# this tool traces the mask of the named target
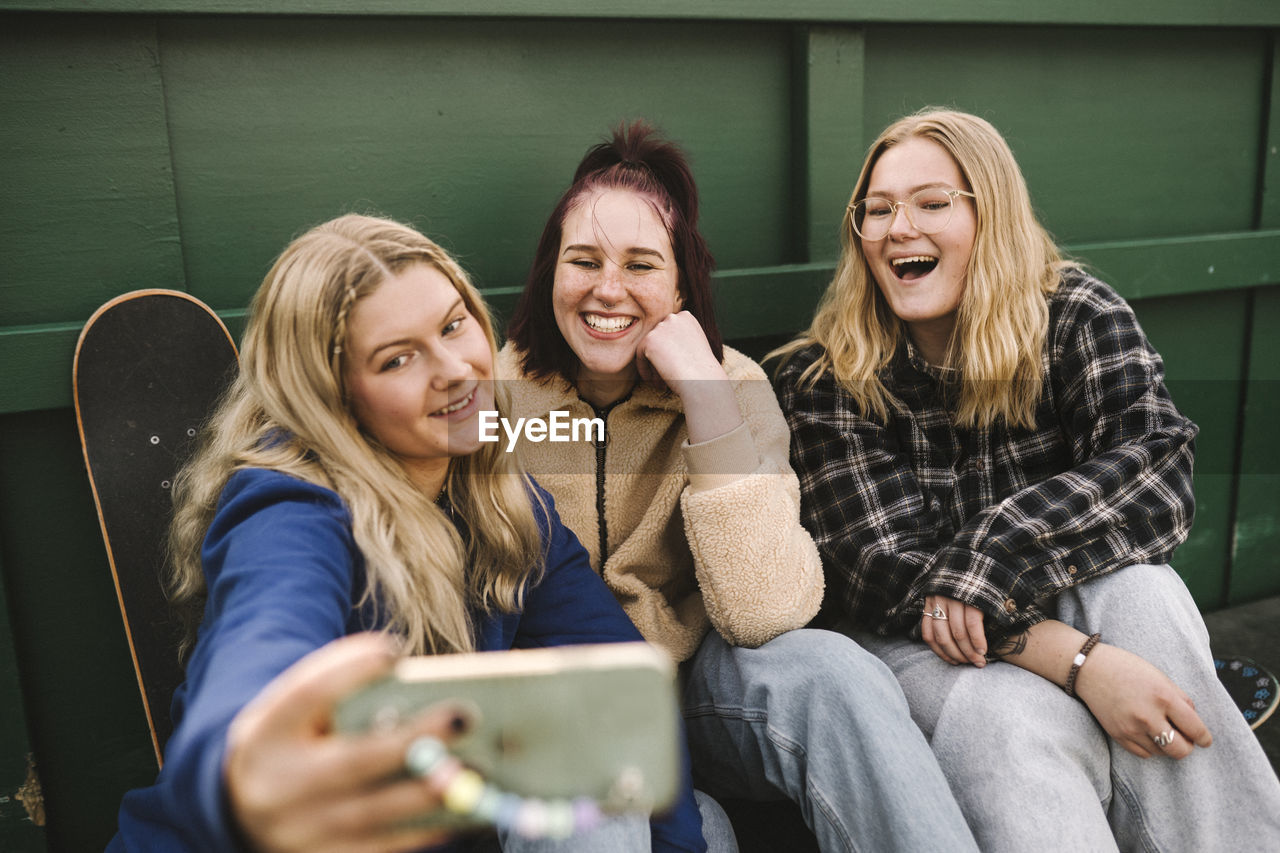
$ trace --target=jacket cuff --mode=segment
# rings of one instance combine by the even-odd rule
[[[706,491],[733,483],[756,471],[759,467],[760,461],[753,437],[745,422],[729,432],[710,440],[696,444],[684,443],[682,449],[688,470],[690,487],[693,492]]]
[[[1035,600],[1034,591],[1019,581],[1018,575],[988,555],[956,545],[948,545],[939,550],[932,561],[923,588],[924,595],[936,594],[946,596],[976,607],[988,616],[988,631],[1013,629],[1028,624],[1024,612]]]

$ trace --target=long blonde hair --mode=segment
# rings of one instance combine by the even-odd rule
[[[358,606],[371,605],[383,630],[402,639],[407,653],[440,653],[474,648],[468,607],[518,609],[525,581],[540,572],[545,557],[526,475],[498,444],[486,444],[472,455],[452,458],[445,483],[449,501],[470,530],[466,542],[431,496],[416,487],[393,455],[359,427],[347,400],[344,377],[346,322],[353,305],[413,264],[427,264],[440,271],[457,289],[470,313],[484,329],[493,357],[497,346],[488,310],[466,274],[443,249],[411,228],[392,221],[348,214],[316,227],[294,240],[280,255],[255,296],[241,354],[241,371],[205,432],[201,447],[174,484],[175,516],[170,531],[170,597],[188,625],[184,653],[191,646],[207,591],[199,552],[222,490],[233,471],[250,467],[276,470],[336,491],[350,511],[354,539],[364,556],[367,584]],[[498,411],[509,411],[505,394],[495,386]]]
[[[928,108],[891,124],[870,147],[849,203],[863,199],[874,164],[887,149],[916,136],[941,144],[951,155],[976,198],[977,230],[950,350],[950,366],[958,368],[961,383],[954,420],[960,426],[989,427],[1002,416],[1009,425],[1032,427],[1042,381],[1042,350],[1048,333],[1048,295],[1055,290],[1064,261],[1053,241],[1035,217],[1024,178],[1006,141],[990,123],[971,114]],[[816,342],[823,348],[817,360],[804,371],[799,380],[810,385],[828,369],[864,412],[886,420],[892,398],[879,378],[906,331],[903,322],[893,314],[875,283],[847,209],[842,228],[842,250],[835,276],[820,301],[810,327],[796,339],[768,355],[785,359]]]

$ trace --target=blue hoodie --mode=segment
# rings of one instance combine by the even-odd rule
[[[306,654],[341,636],[372,628],[368,614],[355,608],[365,585],[363,561],[352,534],[350,514],[335,492],[275,471],[249,468],[234,473],[224,489],[201,551],[209,594],[197,642],[171,706],[175,729],[165,748],[165,762],[154,786],[126,793],[118,816],[118,831],[107,851],[231,851],[244,849],[229,813],[222,773],[228,726],[234,717],[270,680]],[[584,549],[556,514],[550,494],[537,488],[547,512],[537,514],[548,551],[544,577],[528,589],[522,613],[473,613],[477,651],[642,639],[592,567]],[[651,821],[652,850],[704,853],[701,819],[693,798],[686,753],[682,794],[671,812]]]

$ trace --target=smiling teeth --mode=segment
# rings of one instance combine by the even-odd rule
[[[471,402],[475,394],[475,388],[466,397],[435,412],[436,415],[446,415],[459,410],[463,408]]]
[[[606,317],[594,314],[584,314],[583,317],[588,326],[597,331],[604,333],[610,333],[620,331],[627,328],[635,322],[635,318],[622,316],[612,317]]]
[[[933,256],[921,255],[893,259],[890,264],[896,268],[911,263],[925,263],[934,262],[938,259]]]

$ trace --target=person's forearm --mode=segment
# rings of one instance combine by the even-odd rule
[[[731,432],[744,422],[730,381],[726,378],[718,380],[697,380],[681,383],[679,390],[684,411],[689,443],[694,444],[706,442]]]
[[[992,655],[1039,675],[1061,687],[1065,686],[1075,657],[1088,638],[1085,634],[1065,623],[1055,620],[1046,620],[1032,626],[1025,631],[1010,637],[991,650]]]

